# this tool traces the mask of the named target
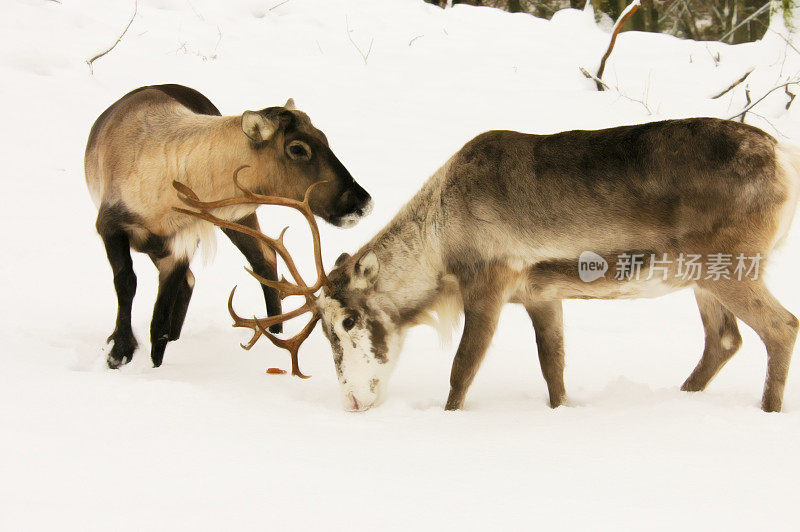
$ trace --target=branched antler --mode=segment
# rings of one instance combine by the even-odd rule
[[[281,299],[291,295],[305,296],[306,302],[301,307],[279,315],[263,318],[242,318],[233,310],[233,299],[236,287],[231,292],[228,302],[228,310],[234,321],[233,326],[252,329],[253,335],[249,342],[240,345],[248,351],[263,334],[275,345],[290,352],[292,364],[292,375],[307,378],[299,369],[298,352],[301,345],[310,334],[319,319],[314,294],[328,282],[321,255],[321,248],[319,230],[309,203],[311,193],[316,186],[324,182],[317,182],[308,187],[302,201],[275,196],[256,194],[242,186],[238,180],[239,171],[249,167],[245,165],[240,167],[233,173],[233,183],[245,196],[233,197],[215,201],[201,201],[191,188],[174,180],[173,185],[182,201],[197,211],[175,207],[174,210],[211,223],[217,226],[229,229],[251,236],[275,251],[285,263],[294,283],[288,281],[282,277],[280,281],[269,280],[248,269],[245,269],[262,284],[277,290]],[[230,206],[247,204],[285,206],[296,210],[302,214],[309,224],[312,235],[317,281],[309,287],[301,276],[283,241],[287,228],[283,229],[278,237],[274,239],[252,228],[220,218],[211,211]],[[311,319],[297,335],[288,339],[281,339],[268,332],[266,328],[299,316],[306,313],[312,313]]]

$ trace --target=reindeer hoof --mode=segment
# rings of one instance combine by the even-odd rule
[[[283,332],[283,325],[282,323],[278,323],[269,327],[268,331],[274,334],[279,334]]]
[[[464,402],[464,397],[455,397],[451,395],[446,402],[445,409],[447,411],[451,411],[462,410]]]
[[[690,392],[699,392],[703,391],[705,387],[694,381],[693,379],[689,378],[683,383],[681,387],[681,391]]]
[[[782,399],[768,398],[763,398],[761,408],[764,412],[773,413],[781,412],[782,406]]]
[[[566,400],[564,397],[553,397],[555,398],[550,398],[550,402],[549,405],[551,409],[556,409],[565,404]]]
[[[132,359],[133,354],[137,347],[137,343],[134,337],[126,338],[116,338],[114,333],[112,334],[108,341],[114,341],[112,348],[107,357],[107,366],[111,369],[118,369],[119,367],[129,363]]]
[[[156,341],[152,341],[151,354],[151,358],[154,368],[157,368],[161,366],[163,361],[165,349],[169,340],[168,335],[161,335]]]
[[[112,351],[107,357],[107,366],[111,369],[117,369],[122,366],[127,364],[131,361],[132,357],[131,355],[123,356],[118,358]]]

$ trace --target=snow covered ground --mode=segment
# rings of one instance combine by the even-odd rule
[[[763,42],[737,46],[683,41],[664,35],[622,33],[604,78],[619,91],[597,92],[578,67],[594,71],[609,38],[586,13],[566,9],[548,21],[486,8],[458,7],[444,11],[416,0],[140,0],[136,18],[120,44],[90,70],[83,61],[112,44],[133,13],[133,2],[6,0],[0,6],[0,97],[3,103],[0,154],[3,169],[0,222],[0,336],[0,527],[9,530],[405,528],[514,529],[544,528],[605,529],[794,529],[798,523],[796,484],[800,474],[800,381],[791,373],[782,415],[766,415],[758,409],[765,368],[764,346],[743,324],[744,347],[704,393],[689,395],[677,389],[703,351],[702,328],[691,292],[655,300],[565,303],[568,407],[551,411],[538,366],[532,329],[522,309],[509,307],[462,412],[443,413],[454,344],[443,347],[431,329],[413,330],[383,406],[361,415],[346,414],[340,407],[329,345],[317,330],[300,352],[308,381],[264,374],[267,366],[289,367],[286,354],[263,342],[248,353],[238,348],[246,333],[231,329],[224,301],[236,283],[239,310],[263,311],[258,287],[242,269],[243,259],[222,235],[213,265],[194,264],[198,284],[181,341],[169,345],[162,368],[150,368],[147,334],[156,288],[156,272],[146,256],[133,257],[139,280],[133,324],[142,347],[131,364],[116,372],[105,368],[104,340],[113,327],[115,304],[110,269],[93,226],[95,213],[83,181],[83,147],[92,121],[112,102],[132,88],[151,83],[181,83],[201,90],[226,114],[278,104],[292,96],[326,134],[338,156],[376,200],[376,212],[351,231],[322,227],[325,260],[355,249],[381,227],[439,165],[473,135],[490,128],[542,133],[698,115],[729,117],[745,106],[745,85],[716,100],[708,99],[754,67],[749,86],[752,99],[800,71],[800,56],[773,33]],[[777,90],[747,118],[782,139],[800,143],[800,112]],[[786,307],[800,313],[797,277],[800,235],[794,234],[774,261],[768,281]],[[311,265],[307,231],[292,214],[266,210],[259,215],[269,232],[291,223],[289,242],[307,268]]]

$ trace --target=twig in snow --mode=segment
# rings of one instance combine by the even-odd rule
[[[728,120],[732,120],[741,116],[743,122],[745,114],[757,105],[773,92],[779,89],[781,89],[792,85],[796,85],[800,84],[800,80],[793,80],[795,81],[790,81],[772,88],[754,102],[750,103],[749,89],[745,91],[748,102],[746,107],[740,112],[728,118]]]
[[[408,45],[409,47],[418,39],[425,36],[422,34],[421,34],[414,37],[409,41]]]
[[[289,2],[291,0],[284,0],[276,4],[268,9],[268,11],[271,11],[276,8]]]
[[[710,50],[708,44],[706,44],[705,47],[706,50],[709,54],[714,62],[715,67],[718,67],[721,60],[721,55],[719,51],[715,52],[715,53]]]
[[[205,19],[202,15],[194,6],[191,1],[187,0],[187,2],[190,7],[194,13],[198,18],[201,21],[205,21]]]
[[[775,30],[770,28],[767,25],[767,31],[770,31],[774,33],[778,36],[783,40],[784,40],[787,46],[792,48],[793,50],[799,54],[800,54],[800,50],[798,50],[798,48],[785,36],[779,32]]]
[[[113,50],[119,43],[127,32],[134,20],[138,12],[138,0],[135,0],[135,6],[133,14],[125,28],[113,44],[106,50],[98,54],[86,61],[90,69],[90,72],[93,76],[93,63],[100,58],[104,56]]]
[[[612,35],[607,49],[601,60],[596,76],[597,87],[599,92],[603,90],[604,83],[601,82],[606,63],[613,50],[617,37],[622,27],[631,15],[632,16],[641,6],[640,0],[633,0],[633,2],[627,6],[620,15],[612,30]]]
[[[631,97],[625,94],[617,87],[612,87],[610,86],[599,78],[593,75],[584,68],[579,66],[580,71],[586,78],[594,80],[597,85],[604,87],[600,90],[611,90],[617,93],[621,97],[633,102],[641,104],[644,107],[648,114],[653,115],[652,111],[649,106],[644,100]],[[649,93],[649,80],[646,89],[646,93]]]
[[[753,71],[753,69],[747,71],[744,75],[725,89],[711,97],[711,99],[718,99],[720,98],[733,89],[743,82]]]
[[[752,100],[751,101],[750,90],[748,86],[745,90],[746,104],[746,106],[749,106]],[[750,108],[748,107],[741,113],[741,117],[740,122],[744,123],[747,111]]]
[[[220,26],[217,26],[218,32],[218,39],[214,48],[211,53],[207,55],[202,53],[199,49],[195,49],[190,46],[187,41],[181,41],[174,52],[167,52],[177,54],[181,52],[185,54],[191,54],[196,56],[205,61],[211,60],[213,61],[218,58],[217,51],[223,37]]]
[[[777,31],[771,28],[759,20],[755,20],[764,27],[766,32],[772,32],[780,38],[786,43],[786,49],[791,48],[797,53],[800,54],[800,50],[788,39],[784,35]],[[781,63],[781,70],[778,76],[781,76],[783,72],[783,67],[786,61],[786,55],[785,51]]]
[[[219,26],[217,26],[218,34],[218,39],[212,52],[212,59],[216,59],[217,57],[217,51],[223,37],[223,35]]]
[[[785,134],[779,129],[768,119],[766,117],[751,110],[750,113],[751,114],[759,118],[764,121],[770,126],[774,129],[777,134],[787,139],[789,137]]]
[[[374,41],[374,37],[370,42],[368,49],[365,54],[357,44],[356,44],[351,35],[352,30],[349,25],[349,19],[346,14],[346,20],[347,34],[348,38],[361,57],[365,65],[367,65],[368,59],[372,49]]]
[[[583,67],[579,67],[580,72],[587,78],[594,80],[598,84],[602,85],[604,89],[611,89],[611,87],[603,81],[594,75],[589,72]]]
[[[775,83],[778,83],[783,75],[785,65],[788,55],[788,45],[789,43],[787,41],[787,46],[784,47],[783,56],[782,60],[781,61],[780,70],[776,79]]]
[[[181,50],[184,54],[188,53],[187,45],[187,41],[181,41],[178,46],[174,52],[170,52],[168,53],[173,53],[177,55]]]
[[[797,94],[790,92],[788,86],[786,86],[785,89],[786,94],[789,96],[789,100],[786,105],[784,109],[788,110],[793,102]]]

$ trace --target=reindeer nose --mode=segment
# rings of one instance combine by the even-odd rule
[[[357,183],[353,183],[353,185],[341,195],[338,201],[338,206],[341,210],[341,211],[349,214],[354,213],[362,216],[369,207],[369,205],[373,200],[367,191],[360,187]]]

